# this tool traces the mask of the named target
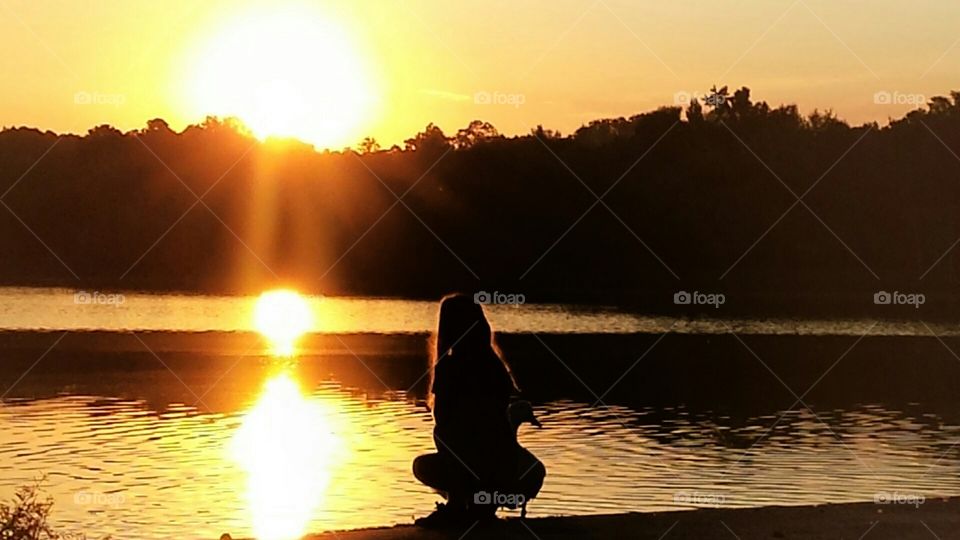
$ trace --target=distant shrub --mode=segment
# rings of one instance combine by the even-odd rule
[[[0,540],[79,540],[86,537],[66,534],[57,531],[48,523],[54,499],[43,494],[41,487],[42,479],[31,484],[18,488],[11,502],[0,502]]]

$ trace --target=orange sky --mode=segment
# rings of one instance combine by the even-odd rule
[[[200,119],[208,109],[234,102],[222,88],[204,101],[197,98],[197,69],[207,70],[205,85],[226,75],[198,67],[212,46],[244,18],[256,21],[285,10],[321,30],[335,29],[340,41],[308,43],[306,49],[289,55],[266,47],[266,53],[285,57],[284,68],[322,75],[329,63],[348,59],[368,93],[363,115],[347,114],[332,131],[313,141],[334,146],[352,145],[368,133],[386,144],[399,142],[432,121],[450,133],[479,117],[509,134],[526,132],[537,124],[567,132],[594,118],[627,115],[674,102],[676,96],[705,90],[715,83],[752,87],[755,97],[775,104],[796,102],[804,112],[830,107],[851,123],[899,116],[925,98],[960,88],[960,3],[944,1],[737,0],[733,1],[574,0],[457,2],[428,0],[380,1],[142,0],[0,0],[0,63],[5,77],[0,89],[0,126],[25,125],[81,133],[94,124],[109,123],[124,129],[140,128],[149,118],[164,117],[177,129]],[[251,67],[245,77],[258,82],[258,71],[273,65],[268,55],[250,64],[241,56],[237,65]],[[349,112],[360,105],[342,105],[316,113]],[[894,104],[876,103],[876,92],[887,92]],[[307,130],[322,120],[300,117]],[[274,99],[275,107],[291,107],[289,99]],[[335,99],[350,101],[339,87]],[[267,118],[283,115],[267,107]],[[318,94],[311,86],[307,100]],[[309,50],[315,46],[339,50]]]

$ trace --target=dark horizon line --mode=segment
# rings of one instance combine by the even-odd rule
[[[236,133],[256,140],[261,144],[275,143],[286,144],[294,144],[311,147],[316,153],[345,153],[351,151],[358,153],[369,153],[399,151],[417,151],[405,149],[402,145],[407,139],[372,152],[359,152],[358,147],[366,141],[371,140],[379,144],[375,137],[368,135],[361,137],[357,143],[337,149],[330,147],[318,147],[312,143],[293,136],[269,135],[262,139],[256,136],[239,116],[228,116],[206,115],[201,122],[188,123],[179,131],[172,129],[167,121],[161,117],[150,118],[144,121],[143,127],[123,130],[109,123],[93,124],[86,133],[72,132],[59,132],[25,124],[17,125],[3,125],[0,129],[0,134],[13,131],[34,131],[44,135],[53,135],[57,137],[72,137],[83,139],[90,137],[96,129],[106,129],[113,130],[124,136],[145,133],[151,123],[160,122],[174,134],[181,135],[191,129],[204,129],[210,125],[226,126],[232,128]],[[497,131],[497,138],[512,140],[529,137],[540,131],[552,134],[552,138],[563,139],[573,138],[578,130],[599,122],[631,119],[642,115],[670,109],[679,109],[685,114],[691,104],[683,104],[663,105],[628,115],[599,117],[583,123],[577,128],[565,135],[561,131],[547,128],[542,123],[532,127],[525,133],[504,134]],[[950,99],[960,96],[960,91],[950,90],[947,95],[936,95],[926,98],[926,104],[914,108],[898,117],[887,116],[887,122],[881,126],[879,119],[854,125],[836,115],[834,109],[830,108],[822,110],[815,108],[806,115],[800,114],[804,118],[809,118],[815,115],[826,115],[852,129],[863,129],[871,126],[877,129],[886,129],[896,122],[904,119],[913,112],[929,110],[932,100],[939,98]],[[421,131],[413,134],[409,138],[413,138],[433,128],[443,129],[430,120]],[[799,114],[799,108],[796,103],[782,104],[771,109],[796,108]],[[485,120],[473,119],[463,129],[469,128],[471,124],[479,122],[497,128]],[[684,114],[681,118],[681,122],[688,123],[690,119]],[[770,105],[761,100],[753,103]],[[697,96],[691,96],[693,101],[697,101]],[[750,87],[740,87],[749,91]],[[705,102],[701,106],[708,106]]]

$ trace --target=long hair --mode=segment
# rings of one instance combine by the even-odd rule
[[[481,304],[475,302],[474,298],[459,292],[445,296],[441,301],[438,313],[437,331],[431,337],[429,355],[429,381],[427,397],[428,406],[433,407],[433,390],[436,366],[441,359],[448,356],[454,357],[459,361],[482,361],[486,359],[495,360],[503,369],[514,391],[518,389],[511,368],[497,345],[494,333]]]

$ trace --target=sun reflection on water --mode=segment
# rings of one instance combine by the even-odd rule
[[[247,502],[255,536],[261,540],[286,540],[303,537],[316,510],[322,506],[326,489],[343,447],[342,442],[336,434],[336,411],[334,406],[326,401],[310,398],[302,393],[295,379],[287,370],[269,379],[255,405],[246,415],[231,444],[231,454],[247,474]]]
[[[296,343],[299,338],[314,328],[314,316],[310,304],[305,298],[295,291],[287,289],[279,289],[264,292],[256,301],[253,311],[253,326],[262,335],[268,339],[271,345],[271,353],[276,356],[293,357],[296,352]]]

